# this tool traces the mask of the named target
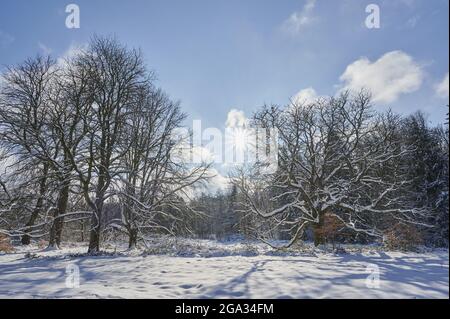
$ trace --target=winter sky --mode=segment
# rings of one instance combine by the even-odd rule
[[[437,125],[444,122],[449,96],[449,0],[180,0],[87,0],[61,1],[1,0],[0,5],[0,66],[15,64],[39,53],[61,57],[86,44],[92,35],[114,35],[127,46],[140,48],[149,67],[157,72],[159,85],[174,99],[181,101],[182,110],[190,115],[185,126],[192,126],[192,120],[201,120],[202,128],[215,127],[220,129],[242,122],[263,104],[286,104],[293,99],[309,100],[319,96],[331,96],[346,88],[355,89],[366,87],[372,91],[376,108],[382,110],[391,108],[396,112],[406,114],[420,110],[428,114],[430,122]],[[66,6],[72,3],[78,5],[80,12],[80,29],[66,28]],[[380,10],[380,28],[369,29],[366,24],[367,5],[376,4]],[[220,188],[227,184],[227,166],[219,166],[215,183]]]
[[[157,72],[159,84],[174,98],[181,100],[183,110],[190,114],[190,119],[201,119],[204,126],[223,127],[230,109],[242,110],[247,115],[265,103],[285,104],[298,94],[305,99],[323,95],[332,95],[344,88],[368,87],[372,90],[377,108],[384,109],[389,107],[398,112],[409,113],[420,109],[429,114],[429,119],[434,123],[442,123],[448,102],[449,32],[448,0],[277,0],[138,0],[128,1],[94,0],[60,1],[2,0],[0,6],[0,65],[17,63],[40,52],[61,56],[75,47],[85,44],[93,34],[116,35],[119,40],[131,46],[141,48],[149,66]],[[71,2],[80,7],[80,29],[69,29],[65,27],[66,7]],[[366,6],[372,3],[380,7],[380,29],[366,28]]]

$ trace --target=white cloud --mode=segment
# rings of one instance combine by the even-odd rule
[[[49,55],[51,54],[53,50],[41,42],[38,42],[38,46],[41,51],[42,51],[44,55]]]
[[[69,48],[57,59],[57,63],[62,67],[64,67],[66,64],[66,60],[74,57],[78,54],[80,53],[87,48],[87,44],[77,45],[71,44]]]
[[[202,162],[209,163],[213,162],[215,160],[215,156],[208,148],[201,146],[193,146],[191,150],[191,156],[193,156],[193,159],[201,159]]]
[[[189,189],[188,192],[189,197],[197,197],[203,194],[214,194],[218,192],[223,192],[229,189],[231,185],[231,179],[223,175],[215,168],[209,168],[207,174],[209,177],[205,183],[198,183],[194,186]]]
[[[11,35],[1,30],[0,31],[0,48],[4,48],[8,46],[13,42],[14,42],[15,38]]]
[[[398,99],[401,94],[410,93],[419,89],[423,80],[423,72],[421,67],[414,61],[412,57],[401,51],[392,51],[385,54],[375,62],[371,62],[368,58],[363,57],[349,65],[341,76],[339,81],[343,82],[343,89],[355,90],[359,90],[363,88],[370,90],[373,96],[373,102],[380,102],[389,103]]]
[[[222,175],[218,170],[214,168],[210,168],[209,171],[210,175],[211,174],[215,176],[208,180],[208,190],[210,193],[214,193],[220,190],[223,191],[230,187],[231,182],[230,178],[227,177]]]
[[[235,109],[231,109],[228,114],[227,117],[226,123],[226,127],[231,128],[243,127],[247,126],[248,120],[243,111]]]
[[[317,101],[318,97],[319,99],[320,97],[312,87],[310,87],[300,91],[292,98],[292,102],[295,104],[303,105],[304,104],[311,104]]]
[[[313,15],[313,11],[317,0],[306,0],[306,3],[301,10],[293,13],[288,19],[283,22],[282,29],[288,33],[295,35],[299,33],[306,27],[312,24],[316,20]]]
[[[440,97],[444,98],[448,98],[449,96],[449,75],[448,71],[446,75],[444,78],[436,87],[436,92]]]
[[[203,162],[208,163],[212,163],[215,159],[215,155],[208,148],[201,146],[193,146],[188,140],[182,139],[177,143],[174,149],[171,154],[173,161],[177,163],[193,163],[191,162],[199,163]],[[178,137],[173,137],[176,139]]]

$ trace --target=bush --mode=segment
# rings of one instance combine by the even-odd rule
[[[344,223],[335,216],[331,214],[326,213],[323,218],[323,224],[320,228],[316,228],[315,235],[322,239],[321,240],[323,244],[327,243],[331,243],[333,245],[333,249],[335,248],[335,244],[341,240],[342,240],[343,231],[345,227]]]
[[[9,238],[7,235],[3,234],[0,233],[0,252],[9,253],[14,251],[14,247],[13,247]]]
[[[39,249],[43,249],[47,247],[48,247],[48,241],[46,241],[42,239],[40,240],[39,240],[37,244]]]
[[[413,225],[401,223],[397,223],[385,233],[384,240],[384,244],[386,248],[394,250],[416,250],[419,245],[423,244],[423,240],[421,234],[415,226]]]

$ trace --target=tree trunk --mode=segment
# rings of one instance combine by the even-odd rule
[[[101,167],[99,174],[98,182],[96,192],[96,197],[93,214],[91,220],[91,224],[89,244],[88,253],[95,253],[99,251],[100,245],[100,237],[102,216],[103,210],[105,191],[107,183],[105,179],[106,172]]]
[[[319,222],[315,224],[314,224],[313,228],[314,240],[314,244],[316,247],[322,244],[325,244],[325,240],[323,232],[324,220],[324,218],[323,213],[319,213]]]
[[[34,224],[41,211],[43,204],[43,197],[39,197],[34,210],[33,211],[28,222],[27,222],[25,230],[24,229],[25,234],[22,236],[21,241],[22,245],[29,245],[31,241],[31,238],[30,234],[32,230]]]
[[[89,244],[88,253],[94,253],[99,251],[100,245],[101,220],[102,216],[103,208],[103,200],[104,202],[103,195],[96,200],[96,209],[95,209],[91,219],[91,224]]]
[[[70,185],[67,183],[65,183],[59,193],[57,206],[54,212],[54,220],[51,228],[50,233],[49,247],[59,247],[61,243],[61,239],[64,221],[64,217],[62,215],[66,214],[67,208],[69,195],[69,191]]]
[[[84,233],[85,229],[84,220],[82,220],[81,223],[80,236],[81,234],[81,242],[84,242]]]
[[[91,219],[91,226],[89,244],[88,253],[94,253],[99,251],[100,239],[100,215],[98,212],[94,212],[94,213]]]
[[[31,236],[29,235],[32,230],[34,224],[41,211],[43,206],[44,198],[47,187],[46,182],[47,184],[48,165],[44,163],[43,172],[43,176],[40,182],[39,187],[39,197],[37,201],[34,209],[32,213],[24,231],[25,233],[22,237],[20,242],[24,245],[29,245],[31,240]]]
[[[137,242],[138,233],[137,229],[135,229],[131,228],[129,232],[129,249],[133,249],[136,248]]]

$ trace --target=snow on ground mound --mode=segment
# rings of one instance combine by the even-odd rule
[[[297,254],[287,251],[278,254],[264,245],[185,240],[175,240],[144,251],[117,252],[118,247],[109,246],[108,253],[95,256],[85,256],[86,247],[72,245],[58,251],[42,252],[35,248],[19,249],[16,253],[0,255],[0,298],[196,298],[449,298],[448,250],[423,253],[386,252],[379,249],[346,246],[347,254],[338,255],[329,253],[306,246]],[[74,265],[80,270],[80,285],[77,289],[66,287],[67,269],[73,269]],[[379,269],[379,286],[373,284],[373,269]]]

